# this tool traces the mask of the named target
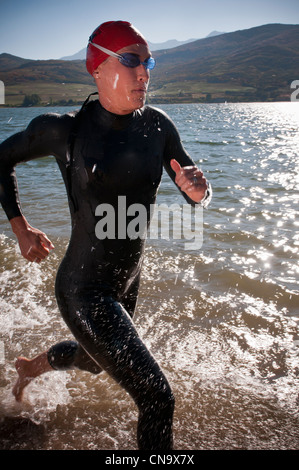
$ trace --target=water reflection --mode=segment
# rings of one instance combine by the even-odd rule
[[[147,246],[143,277],[136,317],[138,330],[165,370],[177,398],[175,421],[176,447],[180,449],[299,449],[298,382],[299,358],[298,310],[299,300],[298,275],[298,201],[299,107],[297,103],[247,104],[162,106],[178,124],[183,141],[189,152],[207,174],[214,188],[214,197],[210,207],[204,214],[204,239],[201,251],[184,250],[184,244],[171,240],[152,240]],[[0,214],[4,234],[0,239],[0,328],[5,345],[6,363],[1,367],[0,417],[28,419],[41,426],[41,442],[33,441],[33,447],[40,445],[48,449],[134,449],[137,410],[127,396],[108,376],[103,375],[100,379],[76,372],[45,376],[31,385],[27,392],[27,402],[21,410],[13,404],[10,390],[15,378],[14,359],[19,354],[34,355],[58,340],[68,338],[68,332],[60,318],[54,296],[55,273],[66,247],[69,228],[69,215],[61,181],[55,183],[59,175],[54,162],[51,158],[20,167],[20,188],[31,223],[46,231],[57,247],[48,262],[37,266],[28,265],[21,259],[4,217]],[[165,173],[159,192],[158,203],[183,203]],[[46,177],[36,186],[29,179],[38,173]],[[54,197],[50,201],[43,195],[50,187]],[[10,131],[17,122],[15,118],[5,125]],[[35,202],[42,199],[45,203],[42,212]],[[25,117],[20,115],[18,125],[23,127]]]

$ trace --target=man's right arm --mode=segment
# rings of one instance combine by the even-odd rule
[[[66,163],[68,139],[74,117],[67,115],[61,116],[49,114],[35,118],[23,132],[20,132],[10,137],[0,144],[0,201],[5,212],[11,224],[12,229],[18,239],[22,255],[28,260],[38,262],[45,258],[54,247],[44,233],[30,226],[22,212],[19,197],[15,168],[17,164],[38,158],[52,155],[61,161]]]
[[[0,201],[5,212],[9,220],[13,218],[21,215],[21,212],[15,168],[17,164],[38,158],[52,155],[58,159],[64,161],[66,160],[66,154],[68,138],[73,120],[73,116],[67,115],[62,116],[51,114],[45,114],[33,119],[25,130],[13,135],[0,144]]]

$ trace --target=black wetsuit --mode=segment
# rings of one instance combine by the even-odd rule
[[[95,215],[96,209],[100,204],[110,204],[114,209],[118,220],[118,196],[125,196],[127,207],[136,202],[146,207],[149,215],[150,205],[154,203],[164,166],[174,181],[174,173],[169,164],[173,157],[183,166],[194,163],[183,148],[177,131],[170,119],[161,111],[147,106],[126,116],[114,115],[102,108],[99,101],[90,101],[77,113],[61,115],[48,114],[37,117],[31,122],[26,130],[9,138],[0,145],[0,195],[2,205],[9,219],[21,215],[14,170],[15,164],[51,154],[56,158],[66,185],[72,221],[72,231],[69,246],[59,269],[56,281],[56,296],[60,311],[76,340],[63,342],[51,347],[48,353],[49,362],[54,369],[67,369],[77,367],[97,374],[104,368],[131,396],[139,408],[138,443],[140,449],[172,449],[172,419],[174,407],[174,396],[162,371],[139,337],[131,319],[136,305],[144,247],[144,239],[124,237],[116,238],[99,239],[94,232],[99,218]]]

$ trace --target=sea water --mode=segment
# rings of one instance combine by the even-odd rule
[[[209,180],[213,188],[213,200],[203,215],[203,243],[201,249],[191,250],[182,240],[148,239],[143,275],[135,321],[140,334],[165,371],[176,397],[174,435],[175,449],[299,449],[299,333],[299,280],[298,276],[299,240],[299,103],[216,104],[161,105],[178,127],[184,146]],[[56,161],[52,156],[17,166],[17,173],[23,210],[30,223],[46,233],[56,248],[41,265],[30,264],[20,256],[18,246],[1,208],[0,218],[0,449],[136,449],[137,409],[129,396],[105,374],[94,376],[78,371],[49,373],[33,381],[25,391],[23,404],[17,404],[10,392],[16,378],[14,363],[17,356],[33,357],[58,341],[72,337],[59,315],[54,294],[55,275],[68,243],[70,221],[64,185]],[[49,108],[11,109],[0,109],[0,141],[22,130],[34,116],[46,112],[69,112],[70,108]],[[184,200],[165,172],[158,194],[157,204],[184,204]]]

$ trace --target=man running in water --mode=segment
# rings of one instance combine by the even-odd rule
[[[160,367],[139,337],[132,319],[136,305],[144,250],[144,238],[105,238],[96,236],[96,208],[101,204],[109,204],[115,209],[115,221],[118,221],[118,196],[125,196],[127,205],[142,204],[146,209],[150,221],[150,206],[154,203],[161,178],[163,166],[190,204],[205,203],[209,198],[208,183],[182,146],[177,130],[166,114],[145,104],[150,72],[155,64],[145,39],[129,22],[118,21],[104,23],[95,30],[89,40],[86,63],[88,72],[94,77],[100,99],[85,102],[79,112],[62,115],[46,114],[33,119],[27,129],[12,136],[0,145],[0,194],[1,202],[20,245],[22,255],[30,262],[41,262],[54,247],[44,233],[30,226],[21,210],[14,167],[19,163],[52,154],[56,159],[66,186],[72,222],[71,240],[56,277],[56,297],[61,314],[76,340],[58,343],[34,359],[19,358],[16,363],[19,378],[13,390],[16,399],[21,401],[24,388],[33,378],[52,370],[64,370],[76,368],[97,374],[104,370],[129,393],[139,409],[137,438],[139,450],[167,450],[173,448],[172,427],[174,399],[170,386]]]

